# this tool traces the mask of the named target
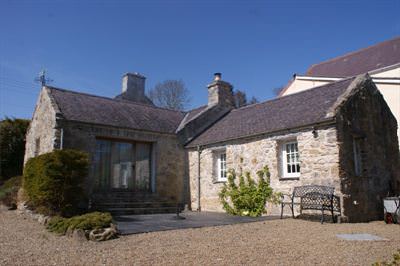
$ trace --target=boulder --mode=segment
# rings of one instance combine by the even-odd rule
[[[37,219],[39,223],[43,225],[47,225],[48,221],[49,223],[50,217],[48,216],[42,215],[38,215]]]
[[[92,241],[96,241],[96,242],[109,240],[117,237],[117,229],[116,231],[115,227],[110,227],[108,228],[96,229],[92,230],[89,234],[89,239]]]

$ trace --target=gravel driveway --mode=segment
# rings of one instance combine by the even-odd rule
[[[212,264],[221,265],[294,265],[326,264],[345,265],[369,265],[378,260],[387,260],[400,246],[400,225],[387,225],[382,222],[376,222],[361,224],[322,224],[315,222],[289,219],[268,221],[213,227],[167,231],[124,236],[118,239],[100,243],[88,242],[79,242],[71,238],[57,236],[48,232],[38,223],[14,211],[8,211],[0,209],[0,265],[178,265],[208,265]],[[387,239],[386,241],[365,241],[359,242],[340,240],[335,235],[346,233],[367,233],[376,235]]]

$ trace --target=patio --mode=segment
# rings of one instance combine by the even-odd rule
[[[243,223],[258,222],[262,221],[279,219],[279,216],[246,217],[234,216],[223,213],[211,212],[185,212],[179,215],[185,219],[177,219],[176,214],[163,214],[141,215],[134,215],[118,216],[114,217],[114,221],[116,224],[119,231],[122,235],[142,233],[160,231],[181,229],[228,225]]]

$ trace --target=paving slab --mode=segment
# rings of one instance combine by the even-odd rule
[[[234,216],[223,213],[211,212],[185,212],[179,215],[185,219],[177,219],[176,214],[160,214],[138,215],[131,215],[117,216],[113,217],[114,221],[120,233],[124,235],[129,234],[134,234],[159,231],[206,227],[227,225],[241,223],[255,222],[268,220],[279,219],[279,216],[244,217],[240,216]]]
[[[336,236],[341,239],[352,241],[381,241],[388,240],[375,235],[374,235],[366,233],[361,233],[357,234],[337,234]]]

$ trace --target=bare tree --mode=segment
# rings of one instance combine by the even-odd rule
[[[247,99],[246,93],[240,90],[236,90],[234,93],[234,99],[235,107],[238,108],[251,104],[256,103],[259,101],[253,96],[249,102]]]
[[[250,100],[249,103],[250,104],[254,104],[259,102],[257,98],[253,96]]]
[[[272,90],[272,91],[275,96],[279,96],[282,91],[283,91],[284,87],[282,86],[278,87],[277,87],[273,89]]]
[[[153,102],[156,106],[163,107],[175,110],[179,110],[181,111],[186,108],[190,101],[189,96],[189,92],[182,80],[167,80],[156,84],[155,87],[148,92],[148,96]]]

